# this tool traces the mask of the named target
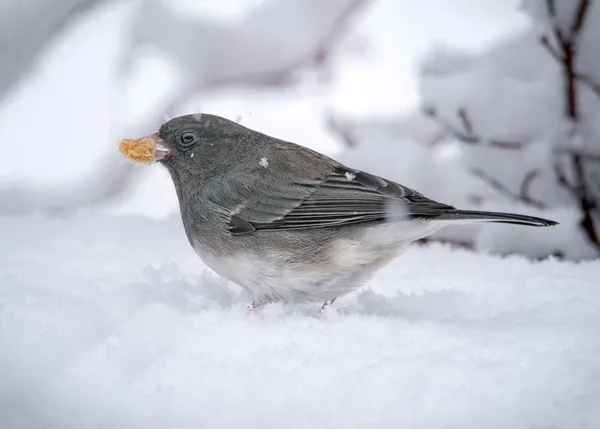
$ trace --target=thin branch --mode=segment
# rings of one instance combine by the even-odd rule
[[[575,19],[571,27],[571,34],[575,36],[579,35],[583,27],[586,16],[591,3],[589,0],[581,0],[579,6]]]
[[[544,46],[552,57],[559,63],[563,61],[563,58],[561,53],[552,45],[548,36],[547,35],[543,35],[540,39],[540,43]]]
[[[573,155],[573,164],[577,181],[577,184],[576,188],[579,199],[580,208],[583,216],[580,222],[581,227],[586,231],[589,240],[600,250],[600,238],[598,234],[592,213],[598,208],[598,204],[589,190],[582,159],[580,155]]]
[[[522,201],[537,207],[541,209],[546,208],[546,204],[538,200],[536,200],[532,197],[530,192],[532,183],[542,173],[536,169],[530,171],[525,175],[521,184],[520,189],[519,195]]]
[[[337,119],[330,113],[327,118],[326,124],[329,131],[339,138],[339,139],[345,146],[349,148],[353,148],[358,146],[358,140],[354,132],[345,126]]]
[[[586,84],[600,97],[600,86],[590,77],[576,70],[577,40],[582,32],[591,2],[587,0],[579,0],[578,7],[568,34],[564,34],[557,21],[556,5],[554,0],[546,0],[547,9],[553,23],[552,32],[558,43],[558,50],[552,48],[547,35],[541,38],[541,42],[546,48],[552,57],[557,60],[562,69],[564,86],[564,105],[566,118],[573,123],[573,130],[578,126],[581,120],[581,115],[579,109],[579,84]],[[581,214],[580,226],[590,242],[600,250],[600,234],[595,224],[594,219],[598,210],[598,200],[590,186],[586,172],[586,162],[596,162],[596,155],[569,148],[555,151],[554,171],[559,184],[572,194],[579,206]],[[569,180],[560,164],[559,155],[568,155],[573,172],[573,178]]]
[[[549,14],[552,19],[554,25],[553,29],[555,37],[559,43],[560,47],[564,47],[568,42],[567,38],[564,35],[561,28],[558,25],[556,21],[556,11],[555,4],[554,0],[547,0],[547,6]]]
[[[501,194],[508,198],[513,200],[516,199],[515,195],[504,185],[499,181],[486,173],[481,169],[477,168],[469,169],[471,173],[485,182],[496,191]]]
[[[590,175],[596,189],[596,191],[600,192],[600,175],[595,172]]]
[[[575,77],[582,83],[589,87],[599,98],[600,96],[600,84],[596,82],[588,75],[582,74],[584,73],[577,73],[579,72],[575,73]]]
[[[466,111],[463,107],[458,110],[458,115],[467,134],[472,135],[474,134],[473,127],[469,117],[468,116]]]
[[[514,141],[494,139],[487,139],[476,134],[472,123],[465,108],[461,108],[456,112],[459,118],[463,129],[459,129],[442,118],[434,107],[426,106],[422,110],[425,115],[437,121],[447,133],[466,144],[475,145],[479,144],[494,147],[499,149],[514,150],[518,150],[527,144],[527,141]]]
[[[530,194],[530,188],[533,181],[541,173],[537,170],[532,170],[526,174],[520,186],[520,192],[516,193],[512,191],[498,180],[494,178],[482,170],[474,168],[469,171],[474,175],[482,180],[499,193],[512,200],[530,205],[539,209],[543,209],[546,208],[546,204],[541,201],[534,199]]]
[[[441,131],[439,132],[438,132],[431,138],[426,142],[426,146],[433,147],[437,145],[441,142],[447,137],[445,132]]]
[[[581,157],[583,161],[591,163],[600,163],[600,153],[585,151],[587,150],[580,150],[573,148],[566,148],[562,147],[564,148],[559,148],[555,149],[554,153],[558,155],[577,155]]]
[[[549,14],[552,18],[555,18],[556,16],[556,11],[555,4],[554,0],[547,0],[547,6]]]
[[[568,179],[564,170],[560,164],[558,160],[557,159],[554,163],[554,170],[558,183],[566,189],[570,191],[571,193],[575,193],[575,187]]]
[[[330,32],[324,38],[316,49],[313,56],[313,61],[315,66],[323,65],[329,58],[333,51],[335,46],[339,41],[347,32],[350,19],[359,13],[360,9],[365,7],[371,0],[353,0],[341,14],[332,27]]]
[[[582,29],[583,23],[588,10],[587,0],[580,0],[579,6],[569,35],[565,35],[559,25],[556,18],[556,9],[554,0],[546,0],[547,8],[550,16],[553,22],[552,32],[559,45],[560,51],[558,56],[553,51],[549,49],[550,44],[547,40],[547,35],[542,40],[542,44],[547,47],[552,56],[558,60],[562,67],[565,78],[565,98],[567,102],[565,105],[567,117],[576,122],[579,116],[577,94],[577,83],[575,65],[576,48],[575,44],[578,34]]]

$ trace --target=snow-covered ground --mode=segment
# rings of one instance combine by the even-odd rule
[[[551,260],[533,263],[519,257],[503,259],[440,246],[413,247],[384,270],[366,288],[339,300],[321,316],[317,306],[296,308],[275,304],[250,314],[244,309],[249,299],[237,286],[230,285],[206,270],[189,247],[178,217],[163,221],[132,217],[120,218],[85,213],[69,218],[24,217],[0,219],[0,415],[2,428],[292,428],[600,428],[600,295],[599,290],[600,262],[566,263]]]

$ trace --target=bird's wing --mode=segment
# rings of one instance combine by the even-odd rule
[[[236,201],[221,202],[220,206],[226,209],[229,222],[229,231],[235,235],[247,234],[262,230],[294,230],[314,228],[324,228],[363,223],[374,223],[393,219],[422,217],[427,218],[438,216],[454,207],[436,202],[411,189],[394,182],[360,171],[338,167],[322,178],[314,179],[306,178],[285,183],[270,182],[260,187],[254,186],[245,188],[244,196]],[[240,195],[239,188],[236,194]]]

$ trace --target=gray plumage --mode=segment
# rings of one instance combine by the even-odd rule
[[[177,193],[183,223],[190,244],[208,266],[222,276],[248,289],[258,304],[275,301],[294,302],[324,302],[348,293],[365,284],[374,272],[394,258],[405,244],[429,235],[451,224],[472,221],[489,221],[535,226],[551,226],[557,222],[523,215],[459,210],[449,205],[434,201],[414,190],[389,180],[348,167],[322,154],[295,144],[271,137],[215,115],[197,114],[179,117],[166,122],[153,137],[158,147],[157,158],[169,171]]]

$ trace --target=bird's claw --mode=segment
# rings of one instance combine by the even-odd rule
[[[333,298],[335,299],[328,300],[324,302],[321,308],[322,313],[328,305],[329,306],[333,304],[337,298]]]
[[[258,304],[253,300],[248,304],[246,305],[246,309],[250,311],[251,310],[253,310],[260,306],[260,304]]]

